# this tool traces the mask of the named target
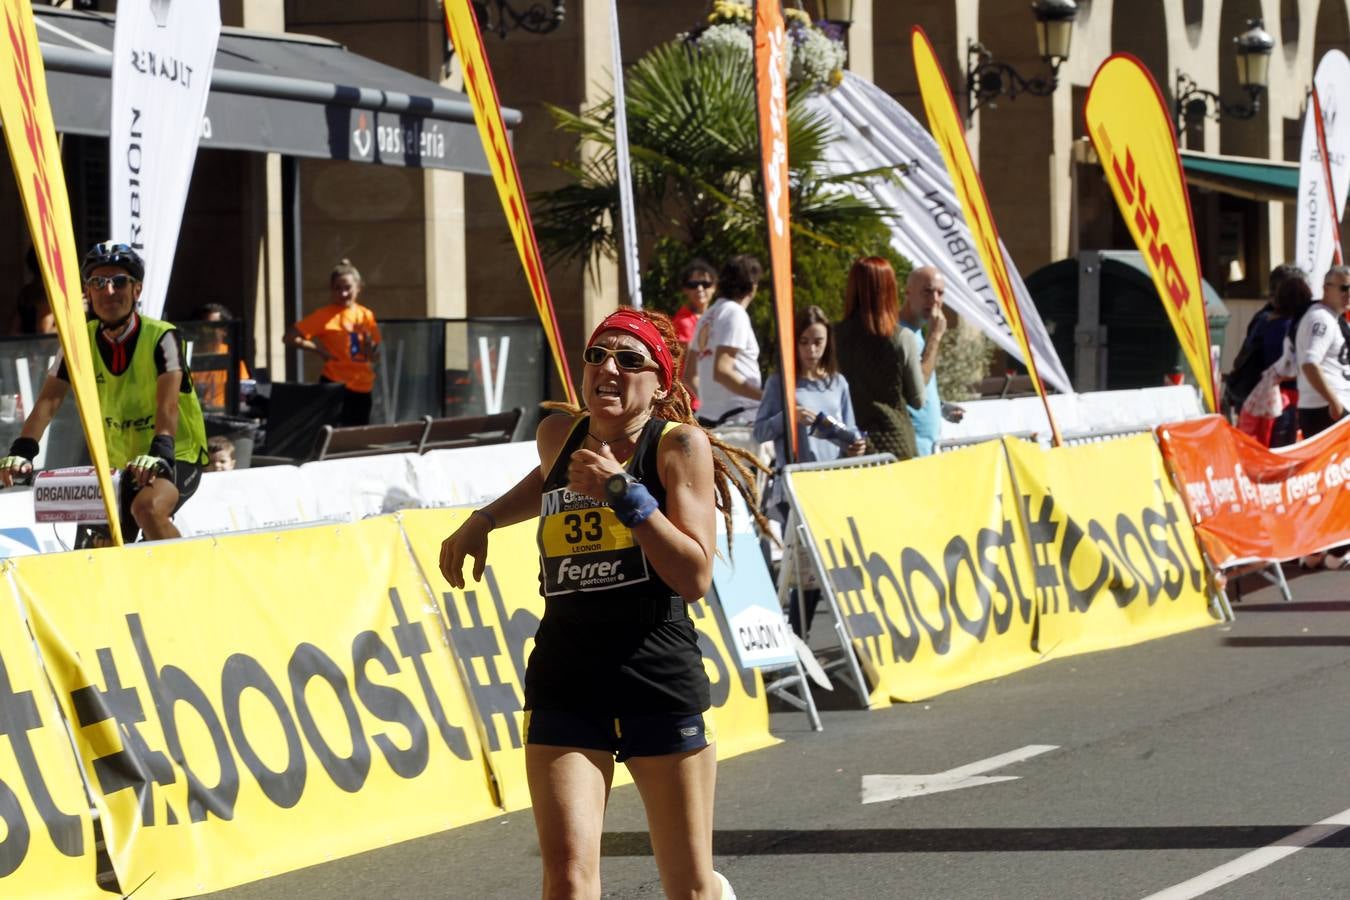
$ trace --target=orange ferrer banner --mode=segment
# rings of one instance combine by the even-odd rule
[[[465,89],[474,109],[477,126],[507,220],[561,379],[569,403],[576,403],[576,397],[539,248],[526,202],[515,157],[500,110],[500,103],[485,53],[480,33],[469,0],[445,0],[443,7],[448,32],[455,51],[460,57],[464,74]]]
[[[1086,125],[1118,205],[1136,244],[1145,257],[1156,288],[1210,412],[1218,409],[1210,353],[1210,342],[1192,215],[1170,114],[1154,79],[1140,61],[1127,54],[1115,54],[1105,61],[1094,76],[1085,104]]]
[[[916,73],[930,130],[940,149],[981,260],[1005,318],[1020,347],[1034,385],[1043,402],[1056,447],[1062,443],[1058,428],[1046,398],[1046,391],[1036,367],[1028,342],[1020,310],[1000,245],[999,237],[983,186],[966,142],[959,114],[948,83],[929,40],[921,27],[915,25],[912,30],[912,44]]]
[[[1232,427],[1221,416],[1212,416],[1157,427],[1161,447],[1186,502],[1201,543],[1214,566],[1229,566],[1251,561],[1291,559],[1350,542],[1350,459],[1345,459],[1345,445],[1350,436],[1350,421],[1344,420],[1311,439],[1273,451]]]
[[[82,292],[65,180],[46,87],[46,79],[29,0],[0,0],[4,18],[3,42],[7,61],[0,64],[0,115],[13,169],[23,200],[28,227],[40,265],[45,289],[50,301],[91,458],[96,469],[113,540],[120,545],[122,537],[113,493],[102,418],[93,373],[91,349],[86,330]]]
[[[785,24],[779,0],[757,0],[755,7],[754,60],[763,185],[768,227],[768,241],[786,429],[791,457],[798,457],[795,391],[795,337],[791,258],[786,83],[787,69]]]

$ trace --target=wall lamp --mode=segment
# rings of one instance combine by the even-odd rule
[[[1050,66],[1050,74],[1026,78],[1008,64],[995,60],[991,52],[978,41],[968,41],[966,81],[967,91],[967,126],[972,122],[975,112],[982,106],[995,107],[997,98],[1006,94],[1011,100],[1021,93],[1047,97],[1056,90],[1058,68],[1069,56],[1073,24],[1079,11],[1075,0],[1035,0],[1032,5],[1039,57]]]
[[[1201,88],[1187,75],[1178,69],[1175,96],[1175,106],[1179,131],[1202,122],[1208,117],[1218,120],[1223,116],[1239,119],[1250,119],[1260,111],[1262,94],[1267,90],[1270,58],[1274,48],[1274,39],[1264,30],[1262,18],[1247,20],[1248,29],[1234,39],[1239,86],[1248,94],[1248,102],[1229,104],[1223,102],[1217,93]]]

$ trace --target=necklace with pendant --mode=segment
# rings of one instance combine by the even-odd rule
[[[638,433],[650,421],[650,417],[640,422],[637,426],[622,433],[620,437],[605,439],[601,438],[588,430],[587,436],[599,443],[603,447],[609,446],[621,438],[626,439],[631,439],[631,435]]]

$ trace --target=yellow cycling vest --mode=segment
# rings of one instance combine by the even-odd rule
[[[124,467],[131,459],[148,451],[155,432],[157,374],[154,357],[155,349],[164,334],[176,328],[170,323],[141,315],[140,330],[129,366],[121,375],[115,375],[108,369],[98,348],[98,320],[90,321],[87,325],[91,344],[97,392],[104,420],[105,438],[111,466]],[[175,441],[175,455],[178,460],[202,466],[207,460],[205,427],[202,410],[184,360],[183,382],[188,388],[178,394],[179,419]]]

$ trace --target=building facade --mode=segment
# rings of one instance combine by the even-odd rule
[[[1145,62],[1171,104],[1179,72],[1227,100],[1241,100],[1232,40],[1258,17],[1275,40],[1269,88],[1255,117],[1225,116],[1186,128],[1180,139],[1188,149],[1229,156],[1296,160],[1312,72],[1324,51],[1350,43],[1348,0],[1079,0],[1070,58],[1060,67],[1058,87],[1050,97],[1018,96],[978,110],[968,133],[1000,231],[1024,274],[1083,250],[1132,247],[1084,133],[1081,105],[1095,70],[1111,52],[1130,52]],[[474,174],[304,159],[299,163],[303,310],[327,301],[327,271],[341,258],[351,259],[366,276],[366,301],[383,317],[533,315],[534,309],[492,182]],[[222,302],[248,321],[254,341],[250,356],[277,378],[291,377],[279,338],[294,311],[283,301],[284,258],[282,165],[276,154],[202,151],[191,187],[167,311],[181,316],[204,301]],[[562,24],[548,34],[484,35],[501,102],[524,116],[512,135],[527,193],[558,187],[565,177],[553,163],[587,152],[553,127],[547,105],[583,110],[607,96],[611,88],[609,0],[567,0]],[[911,25],[927,30],[962,106],[969,44],[978,40],[999,60],[1028,76],[1044,73],[1027,0],[855,0],[848,38],[851,66],[922,117],[909,46]],[[432,0],[221,0],[224,24],[258,31],[307,33],[339,42],[357,53],[451,87],[458,85],[457,59],[447,49],[440,3]],[[1240,334],[1245,308],[1263,295],[1270,265],[1293,256],[1293,196],[1192,185],[1203,272],[1237,312],[1228,332]],[[590,275],[579,261],[552,266],[549,281],[573,366],[589,328],[619,301],[619,276],[614,264]],[[703,0],[618,0],[623,58],[630,62],[699,21],[711,5]],[[97,237],[100,186],[97,142],[72,141],[65,153],[79,240]],[[0,216],[0,269],[21,285],[27,238],[21,215]],[[4,179],[0,203],[18,206],[12,179]],[[511,6],[552,8],[553,2],[513,0]],[[114,1],[83,4],[112,13]]]

